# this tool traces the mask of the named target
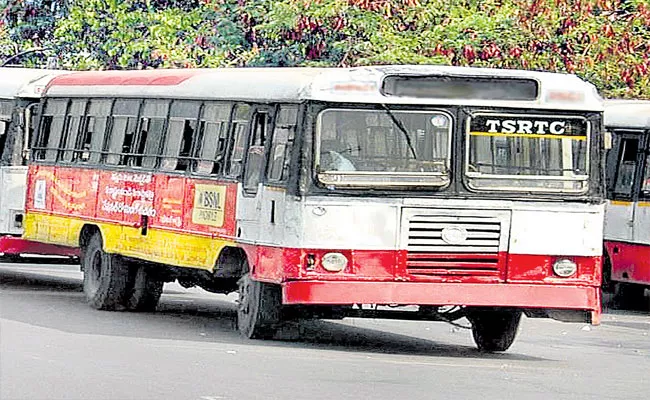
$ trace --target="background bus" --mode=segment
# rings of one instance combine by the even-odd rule
[[[612,147],[607,156],[607,204],[604,236],[605,240],[605,256],[603,284],[604,290],[614,292],[614,300],[619,306],[636,308],[650,305],[644,294],[646,288],[650,287],[650,101],[606,100],[605,119],[606,129],[612,133]]]
[[[27,168],[26,163],[32,131],[33,112],[38,103],[47,83],[55,76],[66,72],[50,70],[15,68],[0,68],[0,254],[6,260],[24,253],[36,254],[77,255],[77,250],[35,242],[29,242],[21,238],[23,223]]]
[[[603,210],[601,152],[602,103],[592,86],[571,75],[519,71],[427,66],[385,66],[344,69],[249,69],[80,72],[55,78],[46,91],[30,168],[25,235],[35,241],[81,247],[85,294],[91,306],[101,309],[153,310],[166,280],[217,292],[239,291],[238,328],[246,337],[272,337],[283,320],[306,317],[371,317],[431,320],[469,319],[479,349],[505,351],[514,340],[522,312],[532,317],[599,323]],[[376,306],[416,305],[413,311]]]

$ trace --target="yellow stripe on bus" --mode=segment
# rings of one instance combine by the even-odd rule
[[[629,201],[613,200],[611,200],[610,203],[611,205],[626,206],[630,205],[633,203]]]
[[[237,245],[234,241],[166,230],[149,228],[146,236],[141,234],[141,229],[112,223],[88,221],[72,217],[57,216],[30,212],[25,215],[24,238],[46,243],[75,247],[79,246],[80,231],[85,224],[91,224],[98,227],[104,240],[104,250],[108,252],[155,262],[179,266],[213,271],[218,255],[224,247]]]
[[[650,207],[650,202],[637,202],[638,206],[643,207]]]
[[[532,138],[555,139],[585,140],[587,139],[587,136],[574,136],[566,135],[544,134],[513,133],[486,132],[471,131],[469,135],[476,136],[482,136],[505,137],[521,137]]]

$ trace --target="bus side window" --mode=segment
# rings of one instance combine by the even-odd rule
[[[273,134],[270,152],[270,158],[267,173],[267,180],[270,182],[283,182],[287,180],[289,165],[291,158],[291,149],[294,141],[297,122],[298,108],[295,106],[281,106],[276,121]]]
[[[34,158],[40,160],[55,161],[57,156],[65,120],[65,114],[67,107],[68,99],[52,99],[47,101],[44,108],[44,116],[41,120],[39,127],[39,133],[35,143],[35,153]]]
[[[73,161],[85,163],[88,162],[95,164],[99,163],[101,158],[105,132],[112,103],[110,100],[91,100],[88,109],[88,113],[83,124],[81,133],[78,138],[75,148],[75,153],[73,157]]]
[[[4,151],[7,136],[6,132],[6,128],[8,124],[7,121],[1,120],[0,121],[0,158],[1,158]]]
[[[113,165],[126,165],[132,153],[132,146],[137,123],[137,116],[139,112],[140,104],[140,100],[132,99],[119,99],[114,102],[111,123],[110,136],[108,142],[107,154],[104,160],[106,164]]]
[[[649,153],[646,157],[645,161],[645,165],[643,178],[641,192],[642,196],[646,199],[650,199],[650,155]]]
[[[200,110],[201,104],[198,102],[176,101],[171,106],[168,130],[165,141],[164,152],[164,157],[161,164],[161,169],[166,170],[186,171],[190,163],[190,158],[194,135],[197,125],[196,121]]]
[[[271,118],[269,112],[265,110],[256,112],[253,118],[252,130],[246,158],[246,170],[243,185],[244,190],[250,193],[255,193],[261,180],[262,175],[265,169],[264,161],[265,159],[265,145]]]
[[[156,167],[160,152],[161,145],[166,126],[166,120],[168,116],[169,101],[163,100],[145,100],[144,107],[140,121],[139,128],[139,134],[137,138],[137,144],[134,146],[136,155],[133,159],[133,165],[151,169]]]
[[[224,171],[227,148],[228,128],[232,105],[228,103],[205,103],[200,123],[198,128],[195,152],[194,153],[197,160],[194,166],[194,173],[216,175]]]
[[[634,184],[636,175],[637,161],[637,156],[639,148],[639,138],[624,138],[621,139],[619,147],[619,159],[614,188],[614,194],[628,198],[633,195]]]
[[[69,162],[73,161],[74,152],[80,131],[81,122],[85,112],[87,100],[73,100],[70,105],[66,117],[66,122],[60,148],[63,150],[60,155],[59,159],[65,162]]]
[[[0,100],[0,160],[4,159],[3,155],[6,142],[8,135],[7,129],[11,121],[13,104],[13,101],[6,101]]]
[[[229,152],[230,156],[227,176],[235,178],[239,178],[243,169],[243,162],[245,153],[246,141],[246,135],[248,126],[248,122],[250,110],[250,106],[246,104],[238,104],[235,109],[231,125],[230,148]]]

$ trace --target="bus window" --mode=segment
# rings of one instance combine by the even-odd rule
[[[165,100],[147,100],[145,101],[139,128],[139,133],[135,150],[136,155],[133,160],[135,166],[139,166],[147,168],[152,168],[156,167],[168,114],[169,102]]]
[[[270,159],[267,174],[267,178],[269,182],[280,182],[286,180],[290,159],[290,152],[295,136],[298,108],[294,106],[282,106],[279,110],[273,134],[270,153]]]
[[[165,157],[162,161],[161,168],[164,170],[172,170],[183,171],[187,170],[189,165],[194,134],[197,126],[197,119],[201,104],[198,102],[193,102],[177,101],[172,104],[170,112],[170,117],[164,152]]]
[[[3,152],[5,145],[7,135],[6,134],[7,121],[0,120],[0,157],[3,153]]]
[[[650,199],[650,156],[649,154],[646,158],[645,163],[645,169],[643,177],[641,192],[642,196],[646,199]]]
[[[67,108],[68,100],[66,99],[47,100],[39,128],[39,133],[34,145],[34,155],[35,159],[53,161],[55,161],[57,155],[65,120],[65,113]]]
[[[630,197],[632,196],[636,172],[636,163],[639,146],[639,138],[622,138],[620,145],[619,160],[614,189],[614,193],[619,196]]]
[[[231,110],[231,104],[205,103],[198,131],[197,140],[197,146],[195,152],[195,156],[199,159],[196,163],[194,168],[196,173],[203,174],[218,174],[223,171],[227,148],[227,143],[228,132],[227,128]]]
[[[58,158],[65,162],[69,162],[73,160],[73,156],[79,133],[82,119],[85,113],[86,105],[86,100],[73,100],[70,104],[66,118],[66,122],[62,138],[61,139],[61,145],[62,151]]]
[[[137,123],[137,116],[139,112],[140,104],[140,100],[132,99],[117,99],[113,107],[112,122],[110,136],[108,144],[108,153],[105,159],[106,164],[115,165],[126,165],[132,151],[131,149],[135,132]]]
[[[250,106],[245,104],[238,104],[236,107],[232,123],[232,133],[231,140],[230,161],[228,169],[228,176],[238,178],[242,171],[246,140],[246,131],[248,127],[248,121],[250,110]]]
[[[78,137],[75,147],[75,152],[73,157],[73,161],[80,162],[90,162],[95,164],[99,162],[101,157],[105,131],[110,113],[111,107],[111,100],[92,100],[88,107],[88,113],[81,128],[82,130]]]
[[[2,159],[4,149],[8,134],[6,133],[8,127],[11,120],[11,113],[13,102],[9,101],[0,101],[0,159]]]
[[[252,193],[256,192],[264,170],[265,150],[265,145],[268,134],[268,126],[270,122],[270,113],[266,111],[259,111],[254,115],[251,136],[250,145],[248,146],[245,177],[243,186],[245,191]]]

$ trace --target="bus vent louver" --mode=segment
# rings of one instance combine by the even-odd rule
[[[459,275],[494,276],[499,274],[501,259],[499,255],[499,247],[501,236],[501,221],[495,217],[464,216],[412,215],[408,222],[407,261],[407,272],[414,275]]]

